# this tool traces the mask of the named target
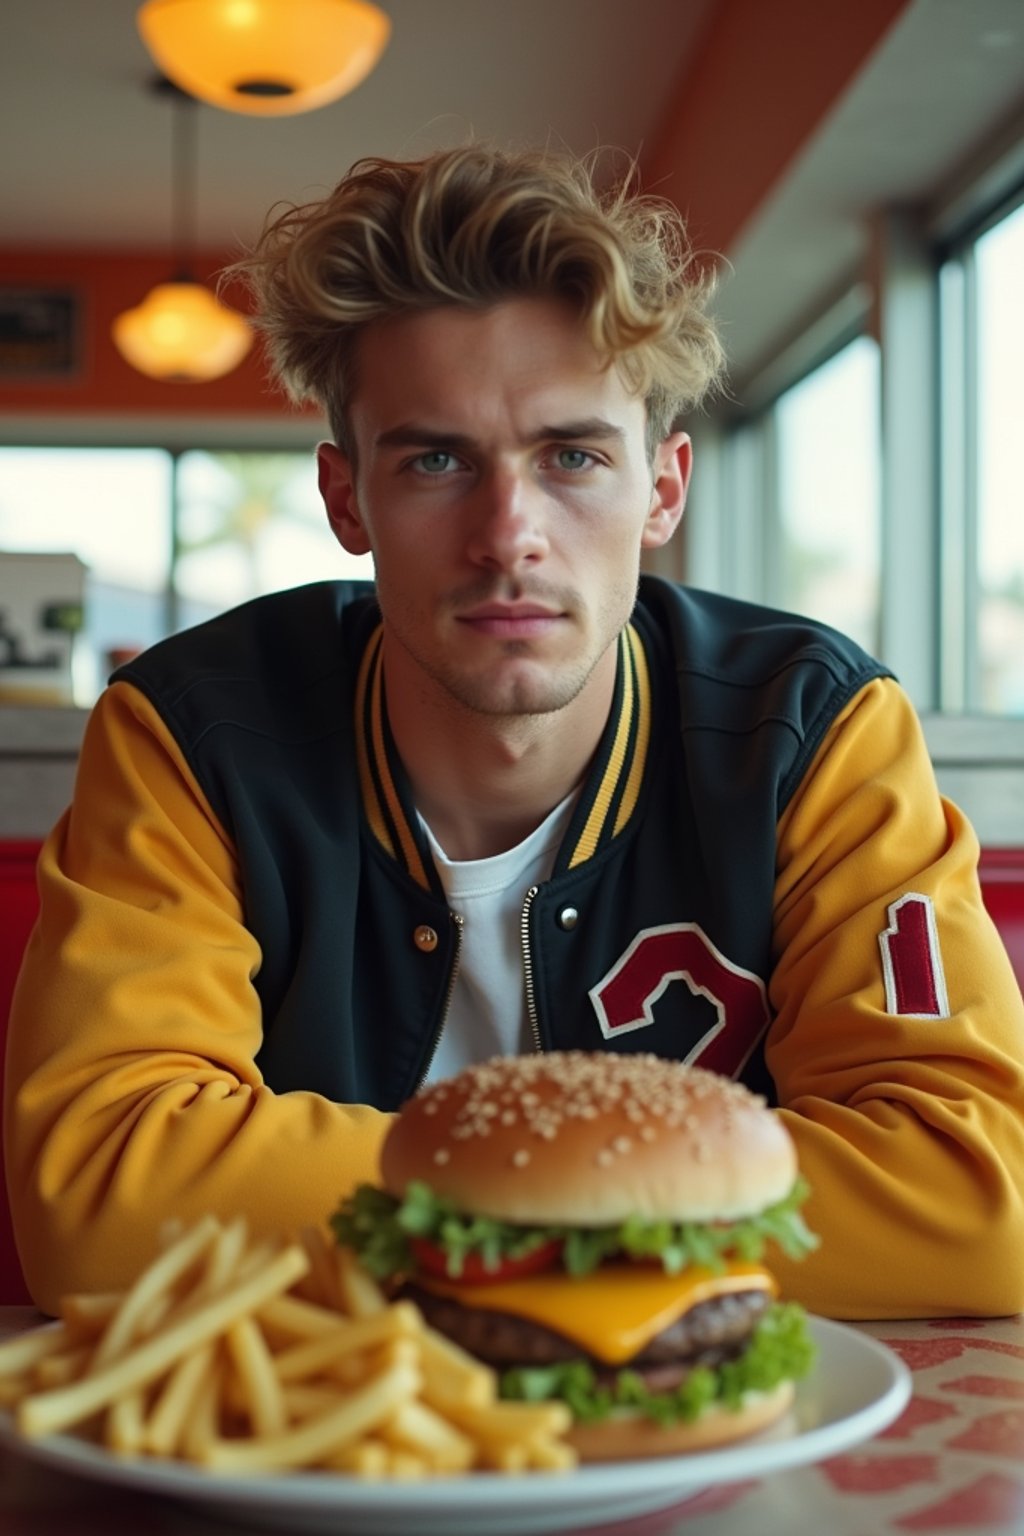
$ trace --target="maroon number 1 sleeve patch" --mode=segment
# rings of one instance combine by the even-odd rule
[[[889,926],[879,934],[879,938],[888,1012],[908,1017],[949,1017],[949,1009],[933,902],[923,894],[909,892],[888,906]]]

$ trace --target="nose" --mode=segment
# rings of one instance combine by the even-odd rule
[[[467,553],[474,563],[490,568],[510,571],[542,561],[548,550],[543,491],[521,470],[512,466],[498,466],[481,478],[471,498],[471,522]]]

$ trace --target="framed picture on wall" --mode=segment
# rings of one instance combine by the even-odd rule
[[[0,381],[37,380],[65,380],[77,373],[80,367],[80,300],[77,293],[68,289],[0,285]]]

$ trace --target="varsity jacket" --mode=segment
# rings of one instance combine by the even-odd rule
[[[547,882],[525,893],[520,926],[525,996],[536,1049],[647,1050],[741,1077],[778,1105],[796,1138],[822,1248],[797,1270],[780,1266],[784,1287],[822,1311],[848,1316],[1013,1310],[1024,1301],[1023,1229],[1024,1009],[1003,950],[980,902],[972,831],[938,795],[912,710],[888,672],[848,640],[811,622],[645,578],[632,620],[619,638],[615,693],[606,728]],[[106,1285],[170,1210],[254,1211],[256,1226],[322,1220],[355,1181],[371,1176],[387,1118],[427,1075],[457,974],[460,942],[388,728],[379,614],[371,588],[334,581],[266,597],[156,646],[116,673],[89,726],[73,805],[49,841],[40,866],[43,909],[14,1002],[6,1120],[14,1215],[29,1281],[45,1306],[67,1278]],[[981,1234],[1002,1262],[978,1264]]]

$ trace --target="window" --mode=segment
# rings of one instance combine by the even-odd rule
[[[1024,294],[1019,276],[1024,269],[1024,206],[1018,206],[1002,217],[968,233],[949,251],[940,271],[942,376],[942,529],[943,543],[942,708],[979,713],[1024,716],[1024,507],[1017,445],[1024,415],[1024,382],[1019,361],[1024,353]]]
[[[373,575],[369,557],[355,559],[340,548],[330,530],[318,489],[313,457],[295,453],[211,452],[192,451],[181,454],[177,466],[177,508],[174,583],[177,628],[189,625],[253,596],[321,579],[324,575],[362,577]]]
[[[829,330],[827,311],[736,393],[751,403],[719,424],[712,480],[698,481],[689,580],[823,620],[848,634],[893,668],[921,711],[1024,718],[1024,496],[1019,444],[1024,416],[1024,208],[1020,186],[997,213],[976,211],[951,234],[939,209],[929,231],[909,214],[893,216],[904,233],[897,257],[878,262],[874,302],[864,308],[857,337]],[[836,337],[832,354],[809,369],[806,361],[825,354],[830,333]],[[873,315],[880,340],[866,333],[865,315]]]
[[[776,491],[778,509],[777,548],[768,566],[774,577],[767,597],[780,606],[820,619],[849,634],[871,652],[878,649],[879,611],[880,505],[879,374],[877,343],[860,336],[780,396],[774,408]]]
[[[188,452],[176,455],[159,448],[0,448],[0,563],[4,552],[59,552],[77,555],[86,566],[85,629],[76,642],[74,701],[86,706],[95,699],[110,668],[112,653],[142,649],[163,636],[264,592],[330,577],[372,577],[371,558],[347,556],[332,537],[317,490],[315,463],[310,453]]]
[[[980,710],[1024,716],[1024,475],[1021,464],[1021,439],[1024,417],[1024,205],[978,238],[974,248],[975,306],[977,321],[977,602],[976,674],[973,680],[971,703]]]
[[[696,495],[688,531],[687,579],[692,583],[818,619],[840,629],[877,655],[880,634],[881,502],[880,349],[872,337],[851,334],[845,323],[830,354],[785,388],[750,389],[765,402],[713,434],[696,428]]]
[[[106,657],[120,647],[143,648],[168,630],[167,594],[171,567],[171,457],[156,448],[123,450],[4,448],[0,450],[0,551],[64,553],[76,554],[86,567],[85,629],[76,642],[74,662],[74,695],[77,703],[89,703],[98,693]]]

